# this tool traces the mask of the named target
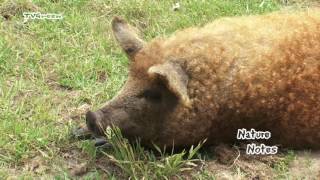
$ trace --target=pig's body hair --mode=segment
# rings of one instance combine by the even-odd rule
[[[254,128],[258,130],[271,131],[272,137],[267,143],[276,143],[297,148],[304,147],[320,148],[320,9],[315,9],[304,12],[286,13],[282,12],[259,16],[254,16],[227,18],[218,19],[212,23],[200,28],[190,28],[177,32],[169,38],[156,38],[145,46],[140,52],[136,54],[131,65],[131,72],[138,76],[145,77],[150,66],[168,61],[176,61],[183,67],[189,78],[187,89],[192,106],[188,107],[178,105],[173,112],[162,124],[163,129],[159,131],[158,139],[153,140],[160,144],[170,144],[169,140],[174,139],[176,145],[189,145],[207,137],[209,143],[230,142],[236,140],[236,133],[238,128]]]

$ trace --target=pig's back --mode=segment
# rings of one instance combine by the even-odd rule
[[[211,119],[212,128],[212,137],[219,139],[232,139],[237,128],[258,128],[271,131],[276,142],[297,147],[320,147],[320,52],[320,12],[317,8],[306,12],[283,12],[260,16],[224,18],[218,20],[201,28],[191,28],[178,32],[173,36],[167,39],[164,44],[165,56],[176,57],[186,61],[186,68],[191,78],[189,82],[188,92],[195,107],[204,112],[196,117],[202,119]],[[223,133],[219,130],[224,129]]]

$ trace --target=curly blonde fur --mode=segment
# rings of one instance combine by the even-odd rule
[[[259,130],[269,130],[272,134],[272,142],[299,148],[305,147],[320,148],[320,9],[315,9],[302,12],[287,13],[281,12],[258,16],[236,17],[219,19],[201,28],[191,28],[177,32],[169,38],[158,38],[149,43],[135,55],[131,68],[131,76],[139,76],[147,79],[147,71],[152,65],[159,64],[169,61],[178,61],[189,76],[187,88],[189,97],[192,103],[192,107],[178,106],[162,125],[163,129],[159,133],[158,144],[169,144],[174,140],[175,145],[185,145],[192,144],[204,138],[208,138],[208,143],[230,142],[235,141],[237,128],[255,128]]]

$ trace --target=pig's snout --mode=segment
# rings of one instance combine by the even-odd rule
[[[125,131],[129,129],[132,129],[133,125],[132,121],[127,121],[129,120],[129,116],[127,112],[120,108],[107,107],[109,108],[107,109],[108,108],[101,109],[95,112],[89,111],[86,114],[86,123],[88,130],[92,132],[94,135],[99,136],[105,136],[105,132],[107,127],[113,125],[114,125]]]
[[[103,132],[101,131],[103,128],[101,123],[102,121],[101,122],[102,118],[101,115],[99,111],[95,112],[89,111],[86,113],[86,124],[88,129],[92,132],[97,135],[103,135]]]
[[[88,111],[86,114],[86,122],[88,129],[92,130],[96,128],[96,124],[97,120],[98,117],[97,117],[96,113],[92,112],[93,111]]]

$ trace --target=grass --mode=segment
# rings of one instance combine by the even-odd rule
[[[148,151],[143,148],[140,144],[139,140],[132,144],[129,143],[127,139],[123,138],[119,129],[115,127],[107,129],[108,135],[107,133],[108,140],[112,146],[112,153],[103,153],[107,156],[119,167],[123,170],[124,174],[122,175],[129,177],[133,179],[167,179],[173,176],[179,177],[180,172],[191,170],[197,166],[194,162],[199,160],[193,158],[201,147],[204,142],[200,143],[195,147],[191,147],[188,152],[184,150],[179,153],[174,153],[172,150],[170,154],[155,145],[154,146],[157,152],[160,155],[156,156],[152,151]]]
[[[294,151],[290,150],[291,151],[288,151],[284,158],[281,161],[277,162],[274,166],[275,171],[276,169],[277,174],[277,178],[282,179],[286,179],[290,178],[290,174],[288,173],[289,169],[289,164],[294,160],[296,155],[295,156]]]
[[[141,30],[146,40],[159,36],[167,36],[179,29],[191,26],[202,25],[222,16],[235,16],[264,13],[277,10],[282,6],[281,2],[270,0],[180,0],[181,9],[173,12],[172,7],[175,1],[119,0],[66,1],[58,0],[52,1],[34,0],[32,4],[37,6],[42,13],[63,13],[63,20],[33,20],[23,23],[22,12],[32,10],[29,0],[11,1],[0,0],[2,10],[12,3],[20,8],[10,12],[12,16],[10,20],[0,17],[0,177],[15,176],[25,178],[39,176],[66,179],[72,176],[67,168],[69,159],[63,157],[69,155],[78,162],[89,161],[93,163],[99,153],[89,141],[82,142],[74,141],[70,136],[71,129],[84,122],[83,112],[89,107],[95,109],[114,96],[126,79],[128,62],[126,57],[115,43],[110,30],[110,22],[113,16],[120,15]],[[189,157],[185,159],[186,152],[161,156],[162,160],[156,160],[152,154],[144,154],[144,150],[138,144],[123,151],[117,150],[123,154],[108,154],[108,157],[124,170],[123,172],[134,178],[152,176],[169,176],[180,170],[187,163],[192,160]],[[94,164],[90,171],[84,178],[88,179],[105,177]],[[42,162],[36,170],[31,170],[27,168],[39,156]],[[115,147],[127,146],[127,142],[120,138],[113,142]],[[135,159],[141,156],[146,164],[140,162]],[[142,170],[135,172],[130,166]],[[203,171],[203,178],[209,173]],[[124,162],[128,160],[132,161],[129,165]],[[115,174],[109,174],[108,177],[115,177]],[[116,143],[125,143],[120,146]],[[147,170],[153,172],[151,175]]]

